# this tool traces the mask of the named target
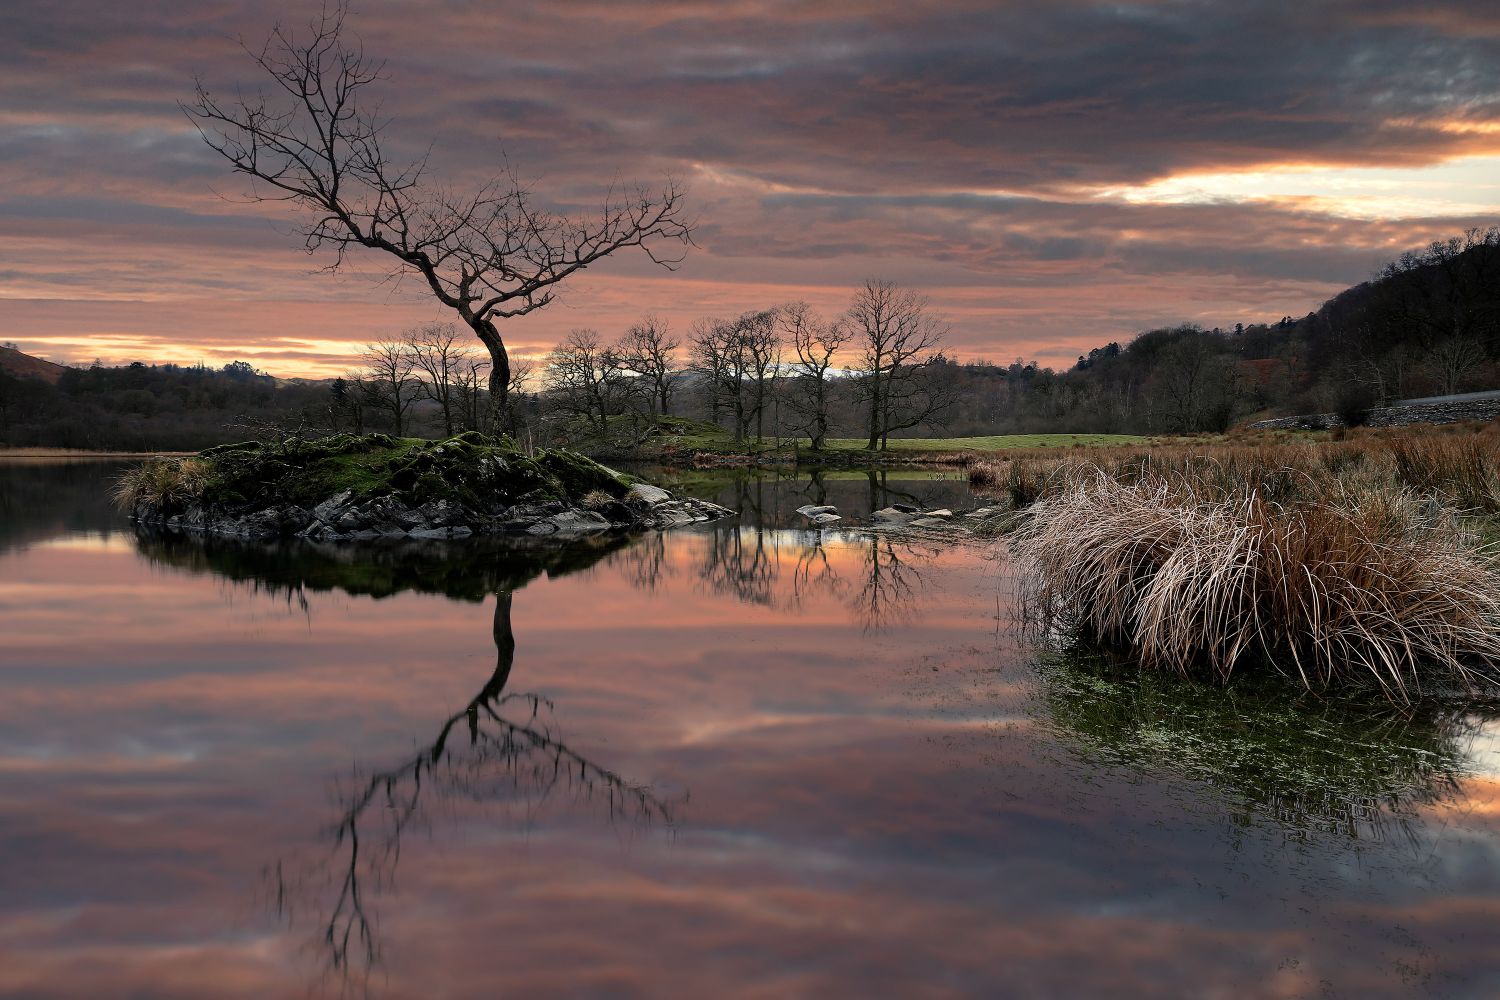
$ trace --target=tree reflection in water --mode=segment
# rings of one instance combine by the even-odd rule
[[[573,805],[588,804],[600,810],[609,822],[641,827],[674,825],[674,808],[686,800],[668,801],[572,749],[551,725],[552,702],[533,694],[505,693],[517,649],[511,622],[512,594],[496,594],[494,629],[497,669],[469,702],[442,722],[431,744],[396,765],[361,777],[340,792],[340,816],[325,832],[332,856],[289,874],[297,863],[278,862],[272,873],[277,911],[290,923],[309,912],[317,927],[317,943],[329,973],[360,987],[381,963],[379,925],[370,900],[392,886],[404,836],[415,823],[446,806],[473,804],[514,810],[521,825],[527,826],[546,802],[565,792]],[[461,724],[464,736],[453,739]]]
[[[671,828],[686,796],[669,801],[573,749],[555,728],[552,702],[534,694],[506,693],[517,651],[512,619],[513,592],[544,573],[554,577],[588,569],[631,543],[624,535],[597,536],[568,543],[523,540],[342,546],[242,542],[149,534],[138,536],[138,547],[150,561],[227,578],[264,591],[296,597],[306,608],[306,592],[334,590],[383,597],[407,590],[476,602],[493,593],[492,636],[496,651],[495,670],[471,699],[441,722],[429,743],[390,767],[356,775],[337,790],[337,818],[323,831],[327,857],[282,859],[267,871],[276,912],[290,924],[310,922],[316,929],[313,942],[326,971],[347,990],[362,991],[381,962],[382,948],[375,901],[393,886],[404,835],[435,814],[450,814],[465,805],[508,811],[519,826],[529,826],[543,806],[566,796],[567,804],[597,810],[610,824]]]

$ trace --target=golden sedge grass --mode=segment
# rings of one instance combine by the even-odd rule
[[[1023,605],[1036,622],[1068,626],[1107,644],[1126,648],[1146,666],[1184,672],[1207,668],[1224,680],[1245,664],[1267,665],[1294,675],[1313,690],[1345,682],[1374,682],[1396,701],[1407,701],[1432,685],[1491,689],[1500,675],[1500,583],[1493,557],[1481,550],[1445,508],[1410,491],[1334,491],[1317,500],[1276,501],[1252,487],[1221,488],[1216,482],[1175,473],[1144,476],[1130,483],[1098,468],[1056,476],[1011,540],[1022,571]]]
[[[178,459],[156,459],[147,461],[129,470],[116,481],[112,496],[115,503],[124,512],[133,513],[142,506],[155,509],[164,509],[184,506],[201,495],[207,481],[208,465],[202,460],[194,458]]]

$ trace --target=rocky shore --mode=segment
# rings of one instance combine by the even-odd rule
[[[1012,512],[1008,506],[998,504],[981,506],[956,512],[948,508],[925,509],[906,503],[896,503],[873,512],[861,522],[849,524],[833,505],[807,505],[796,509],[813,528],[830,528],[848,526],[863,530],[885,533],[910,534],[956,538],[993,535],[1001,532],[1010,521]]]
[[[145,464],[125,477],[116,498],[141,528],[249,539],[299,538],[322,542],[385,539],[460,539],[478,535],[577,536],[603,532],[669,528],[734,516],[734,511],[692,497],[679,497],[599,464],[579,454],[560,450],[524,454],[511,441],[470,432],[444,441],[431,442],[377,435],[343,435],[315,441],[237,444],[208,450],[197,456]]]

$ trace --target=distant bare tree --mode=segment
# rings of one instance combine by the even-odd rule
[[[712,408],[716,423],[719,410],[727,405],[734,417],[734,438],[737,444],[745,441],[754,427],[758,441],[763,438],[764,414],[780,357],[780,341],[777,329],[777,315],[774,310],[749,311],[730,321],[714,320],[696,325],[691,340],[694,371],[708,381]]]
[[[861,349],[854,385],[866,409],[867,450],[886,449],[891,432],[917,426],[950,406],[953,398],[927,377],[926,366],[934,360],[947,329],[930,313],[927,297],[893,282],[869,279],[858,289],[846,315]]]
[[[422,395],[436,403],[442,415],[445,436],[451,436],[455,433],[456,417],[461,417],[458,395],[458,382],[464,372],[475,372],[473,350],[461,336],[457,326],[451,323],[431,323],[404,331],[402,339],[410,355],[414,375],[418,381]]]
[[[596,331],[579,328],[571,332],[548,356],[544,377],[554,404],[565,412],[582,419],[601,435],[608,432],[608,418],[620,411],[626,388],[627,373],[617,349],[601,343]]]
[[[485,405],[488,361],[471,357],[464,360],[456,369],[453,380],[453,393],[456,409],[465,429],[484,431],[489,430],[488,409]],[[512,383],[514,388],[515,372],[524,367],[529,375],[530,363],[512,359]]]
[[[368,344],[360,357],[365,367],[358,380],[366,404],[389,415],[395,436],[402,436],[406,429],[406,414],[420,392],[420,382],[415,376],[412,356],[405,342],[400,340],[381,340]]]
[[[783,307],[778,314],[785,338],[790,342],[796,357],[787,374],[790,384],[787,400],[798,420],[797,429],[809,437],[813,450],[821,450],[830,431],[835,355],[844,348],[854,336],[852,329],[844,322],[829,323],[821,318],[804,302],[796,302]]]
[[[698,378],[702,393],[706,397],[712,422],[718,425],[721,413],[728,401],[737,391],[737,385],[730,372],[729,356],[734,335],[732,325],[719,320],[712,319],[696,321],[689,336],[690,360],[690,371]]]
[[[1169,431],[1226,430],[1231,422],[1240,392],[1239,379],[1234,359],[1227,351],[1222,339],[1208,332],[1188,328],[1179,332],[1177,339],[1162,349],[1159,365],[1148,386],[1159,427]]]
[[[1488,357],[1482,343],[1476,335],[1455,335],[1432,342],[1428,347],[1423,368],[1438,384],[1442,393],[1453,394],[1463,391],[1470,377],[1487,363]]]
[[[498,323],[549,305],[564,280],[618,250],[638,246],[656,263],[671,269],[682,260],[692,239],[681,190],[669,177],[659,189],[608,190],[596,215],[569,218],[546,210],[508,167],[470,191],[460,193],[430,179],[426,157],[403,163],[386,146],[388,123],[369,88],[384,78],[384,64],[367,56],[358,42],[345,39],[346,5],[338,3],[315,16],[305,37],[275,27],[260,50],[246,49],[273,87],[222,101],[199,79],[193,101],[182,106],[207,144],[249,179],[254,201],[287,202],[304,213],[301,233],[307,251],[332,250],[328,271],[340,269],[350,248],[365,248],[386,254],[396,276],[413,275],[483,343],[490,354],[489,389],[494,424],[502,422],[510,379],[508,354]]]
[[[654,411],[664,416],[670,415],[676,365],[674,353],[681,345],[678,339],[671,337],[666,322],[653,315],[648,315],[628,330],[622,338],[619,347],[623,363],[643,384]]]
[[[740,411],[742,428],[736,440],[744,440],[753,421],[757,443],[764,440],[765,417],[781,359],[781,345],[775,309],[744,313],[737,319],[736,364],[740,375],[741,397],[746,401]]]
[[[1408,252],[1384,268],[1379,275],[1386,287],[1383,293],[1392,311],[1399,317],[1404,333],[1415,336],[1422,367],[1446,394],[1461,391],[1464,381],[1490,358],[1485,345],[1493,342],[1500,331],[1500,315],[1495,308],[1493,290],[1500,279],[1500,226],[1487,229],[1472,228],[1458,236],[1434,242],[1421,251]]]

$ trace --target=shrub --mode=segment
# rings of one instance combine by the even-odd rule
[[[1291,673],[1312,690],[1347,681],[1372,681],[1394,700],[1407,702],[1429,679],[1473,689],[1500,681],[1500,582],[1493,563],[1443,509],[1408,492],[1369,492],[1277,504],[1249,488],[1224,491],[1181,476],[1149,477],[1126,484],[1098,469],[1072,480],[1037,504],[1012,540],[1020,565],[1025,608],[1046,626],[1065,625],[1104,644],[1128,648],[1144,665],[1185,672],[1206,667],[1223,679],[1248,662]]]
[[[1336,389],[1334,401],[1334,412],[1343,422],[1346,427],[1359,427],[1364,425],[1369,417],[1369,413],[1379,402],[1379,396],[1372,387],[1361,383],[1343,383]]]

